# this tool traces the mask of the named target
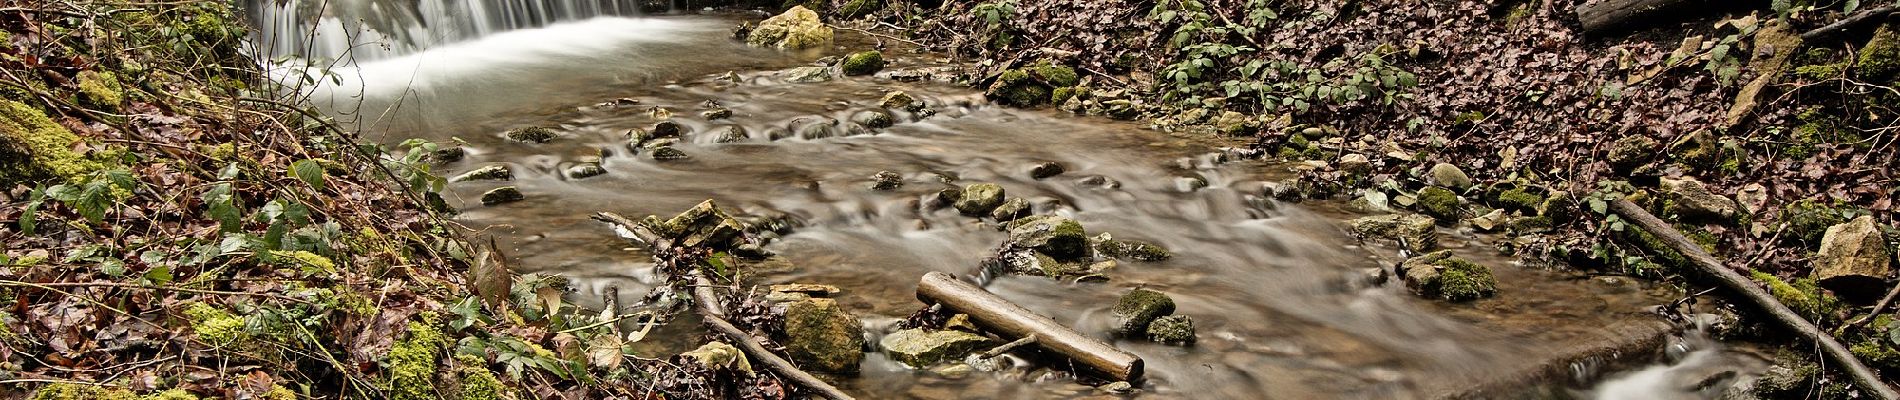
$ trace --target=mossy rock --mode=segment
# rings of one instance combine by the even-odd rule
[[[484,206],[492,206],[519,201],[526,198],[523,194],[516,186],[504,186],[484,192],[480,199]]]
[[[1838,299],[1831,295],[1823,292],[1813,279],[1805,278],[1797,278],[1792,281],[1785,281],[1771,274],[1759,271],[1753,271],[1750,276],[1755,280],[1763,283],[1771,295],[1791,309],[1810,319],[1824,322],[1833,320],[1842,306]]]
[[[78,180],[106,167],[107,164],[72,150],[82,139],[70,130],[55,122],[39,109],[24,103],[8,100],[0,100],[0,181],[21,182],[52,178],[59,178],[69,181]]]
[[[1878,29],[1873,36],[1861,50],[1859,59],[1856,64],[1856,70],[1863,79],[1874,82],[1889,82],[1900,77],[1900,51],[1900,23],[1889,22]]]
[[[1047,61],[1043,61],[1029,67],[1007,70],[1000,74],[984,94],[990,98],[1006,105],[1021,107],[1030,107],[1045,104],[1055,99],[1053,92],[1058,88],[1073,87],[1079,83],[1079,77],[1073,68],[1053,64]]]
[[[856,373],[863,356],[863,339],[859,319],[837,304],[835,300],[826,298],[813,298],[787,304],[784,314],[784,329],[787,339],[784,344],[788,354],[802,366],[819,371],[835,373]]]
[[[1419,191],[1417,204],[1419,211],[1440,221],[1456,221],[1461,213],[1459,197],[1453,192],[1447,189],[1439,187],[1429,187]]]
[[[1510,211],[1535,212],[1540,208],[1545,201],[1544,197],[1521,188],[1515,188],[1497,194],[1497,203],[1500,207]]]
[[[123,102],[124,94],[124,89],[116,75],[111,72],[102,72],[90,70],[85,70],[76,75],[81,103],[89,107],[104,110],[117,110]]]
[[[508,139],[520,142],[529,143],[545,143],[551,141],[557,136],[553,131],[543,127],[534,126],[513,129],[506,132],[505,135]]]
[[[1009,225],[1009,234],[1012,245],[1022,248],[1032,249],[1060,260],[1074,260],[1089,255],[1089,241],[1083,226],[1075,220],[1064,217],[1043,216],[1035,218],[1025,218]]]
[[[1457,257],[1451,257],[1439,261],[1434,264],[1442,267],[1438,280],[1436,292],[1439,297],[1448,301],[1459,302],[1491,297],[1497,293],[1497,283],[1489,268]]]
[[[1122,337],[1145,335],[1151,323],[1164,316],[1172,314],[1176,307],[1173,299],[1164,293],[1144,288],[1136,288],[1120,298],[1111,310],[1117,321],[1116,325],[1111,329],[1114,334]]]
[[[760,22],[748,35],[746,39],[747,43],[754,46],[769,47],[792,50],[812,48],[828,45],[833,40],[833,30],[821,21],[818,14],[807,7],[795,5],[783,13]]]
[[[1119,240],[1111,238],[1108,234],[1104,233],[1090,240],[1098,253],[1108,258],[1123,258],[1141,261],[1163,261],[1172,257],[1172,253],[1167,249],[1155,244],[1132,240]]]
[[[839,65],[843,73],[848,76],[854,76],[871,75],[884,68],[885,62],[880,52],[874,50],[854,53],[847,55]]]
[[[1159,343],[1181,345],[1193,344],[1196,340],[1195,329],[1192,319],[1184,315],[1170,315],[1156,319],[1150,323],[1146,331],[1149,340]]]
[[[385,393],[395,400],[420,400],[441,398],[436,392],[439,361],[450,340],[432,325],[430,318],[424,317],[417,321],[411,321],[406,328],[405,337],[392,345],[384,363],[390,390]]]
[[[837,15],[847,18],[858,18],[869,14],[883,7],[882,1],[877,0],[850,0],[838,8]]]
[[[1004,200],[1004,189],[999,185],[992,183],[978,183],[964,186],[953,206],[963,214],[970,216],[983,216],[1002,204]]]

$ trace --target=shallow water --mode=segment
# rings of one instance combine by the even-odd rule
[[[1498,297],[1459,305],[1415,298],[1398,285],[1366,286],[1361,271],[1388,263],[1396,252],[1385,245],[1363,246],[1345,233],[1342,221],[1360,214],[1336,202],[1283,203],[1262,197],[1262,184],[1293,176],[1289,166],[1253,161],[1224,162],[1222,138],[1157,132],[1133,123],[993,106],[970,88],[860,76],[813,84],[787,83],[776,70],[808,64],[824,52],[790,53],[750,48],[726,38],[730,20],[710,17],[661,18],[604,18],[511,32],[340,68],[310,92],[320,104],[388,143],[411,138],[466,142],[467,159],[445,166],[445,176],[491,164],[513,167],[514,181],[451,183],[446,197],[463,211],[458,220],[499,240],[519,272],[559,273],[574,279],[576,301],[596,304],[611,287],[632,304],[651,283],[649,257],[587,217],[594,212],[672,215],[710,197],[742,216],[789,215],[797,228],[767,246],[797,266],[756,275],[755,283],[808,282],[841,286],[840,303],[864,319],[872,344],[892,323],[922,306],[913,296],[918,278],[928,271],[968,273],[1005,238],[991,223],[924,206],[935,192],[952,184],[994,182],[1035,205],[1035,212],[1074,217],[1094,233],[1158,243],[1177,254],[1165,262],[1122,262],[1107,283],[1067,283],[1039,277],[1003,277],[988,284],[988,290],[1092,335],[1107,338],[1108,306],[1133,286],[1166,291],[1198,326],[1199,344],[1187,348],[1128,341],[1111,342],[1146,359],[1149,379],[1139,385],[1145,398],[1415,398],[1437,396],[1544,360],[1550,350],[1577,344],[1620,322],[1650,318],[1647,308],[1673,299],[1667,290],[1524,267],[1469,232],[1441,227],[1442,245],[1495,270],[1502,286]],[[1100,394],[1062,372],[1028,366],[957,379],[911,370],[871,352],[857,377],[833,377],[842,388],[867,398],[1065,398]],[[931,117],[896,111],[898,125],[855,136],[769,140],[770,132],[838,120],[843,133],[852,114],[877,107],[882,94],[906,90],[938,112]],[[678,147],[692,158],[662,162],[628,149],[625,132],[657,123],[653,107],[669,109],[691,131]],[[1569,396],[1607,398],[1646,391],[1638,384],[1581,390],[1606,372],[1585,369],[1557,385]],[[654,336],[643,350],[665,356],[695,345],[695,321],[680,320]],[[560,138],[545,144],[523,144],[503,139],[504,130],[527,126],[552,126]],[[528,196],[524,201],[485,208],[478,200],[483,190],[515,184]],[[886,51],[894,69],[949,65],[931,56]],[[899,191],[871,191],[869,177],[887,169],[906,177]],[[607,175],[569,180],[562,171],[598,157]],[[1065,165],[1067,173],[1042,180],[1029,178],[1030,166],[1051,161]],[[707,121],[698,114],[709,100],[734,111],[730,119]],[[743,143],[714,144],[719,131],[736,125],[750,135]],[[1094,175],[1121,182],[1117,189],[1081,183]],[[846,48],[869,47],[863,38],[845,38]],[[1206,180],[1205,189],[1182,185],[1190,176]],[[719,77],[731,70],[737,83]]]

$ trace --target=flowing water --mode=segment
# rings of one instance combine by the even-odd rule
[[[650,258],[587,217],[594,212],[671,215],[710,197],[741,216],[788,216],[796,228],[767,247],[796,266],[759,273],[755,283],[808,282],[841,286],[840,303],[864,319],[872,343],[899,319],[922,306],[913,296],[918,278],[928,271],[967,273],[1005,238],[991,223],[930,206],[929,197],[952,184],[999,182],[1010,196],[1029,199],[1037,213],[1073,216],[1091,232],[1158,243],[1177,254],[1167,262],[1123,262],[1105,283],[1067,283],[1039,277],[1002,277],[986,289],[1104,339],[1110,304],[1130,288],[1143,286],[1169,293],[1199,329],[1198,345],[1179,347],[1132,341],[1111,342],[1146,359],[1150,378],[1139,384],[1143,396],[1167,398],[1428,398],[1550,361],[1551,352],[1601,337],[1607,327],[1654,318],[1647,309],[1673,299],[1668,290],[1522,266],[1469,231],[1441,227],[1442,244],[1498,273],[1498,297],[1459,305],[1414,298],[1399,285],[1367,286],[1363,271],[1389,264],[1396,251],[1381,245],[1363,246],[1345,233],[1343,220],[1360,215],[1338,202],[1283,203],[1262,196],[1262,186],[1294,175],[1289,165],[1228,160],[1220,138],[1156,132],[1133,123],[990,105],[977,91],[952,85],[855,76],[822,83],[790,83],[778,70],[808,64],[831,51],[795,53],[745,47],[726,33],[735,20],[717,17],[591,18],[604,12],[578,12],[527,23],[467,6],[497,2],[424,0],[402,17],[438,25],[390,24],[407,35],[431,39],[401,41],[372,56],[335,64],[304,88],[319,105],[388,144],[412,138],[465,143],[468,158],[445,166],[445,176],[488,165],[512,166],[514,181],[451,183],[445,196],[463,211],[457,220],[498,239],[519,272],[559,273],[574,280],[573,300],[597,304],[611,287],[630,305],[652,284]],[[956,378],[906,368],[872,352],[857,376],[833,378],[842,388],[866,398],[1068,398],[1100,394],[1060,371],[1026,366]],[[1667,372],[1642,370],[1590,389],[1607,371],[1581,368],[1548,384],[1564,397],[1628,398],[1629,393],[1669,393]],[[656,106],[690,129],[679,148],[692,158],[660,162],[627,146],[626,131],[654,125]],[[928,103],[936,115],[898,112],[895,127],[852,130],[851,114],[877,107],[882,94],[903,90]],[[335,9],[313,22],[285,7],[258,6],[264,41],[285,37],[283,29],[320,30],[346,25]],[[681,320],[649,338],[642,350],[663,356],[696,346],[698,325]],[[560,135],[546,145],[507,141],[504,130],[547,125]],[[951,66],[934,55],[887,51],[893,69]],[[303,38],[328,44],[290,53],[317,58],[344,56],[351,38]],[[525,201],[482,207],[480,193],[501,185],[519,186]],[[871,191],[869,177],[882,170],[900,173],[906,184],[896,191]],[[836,138],[772,138],[841,120]],[[1652,368],[1742,368],[1741,362],[1695,359]],[[1053,161],[1066,165],[1066,174],[1039,180],[1028,177],[1033,164]],[[607,174],[572,180],[564,171],[598,159]],[[734,111],[730,119],[701,119],[709,101]],[[741,143],[715,143],[734,127],[749,135]],[[841,48],[869,48],[869,39],[842,37]],[[557,0],[555,10],[585,9]]]

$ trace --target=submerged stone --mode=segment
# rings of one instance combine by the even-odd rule
[[[650,157],[655,160],[662,161],[677,160],[689,158],[690,156],[680,150],[670,147],[661,147],[651,150]]]
[[[506,132],[505,136],[512,140],[527,143],[545,143],[550,141],[556,137],[554,132],[546,128],[545,127],[531,127],[517,128]]]
[[[891,359],[916,368],[925,368],[942,362],[958,360],[991,342],[986,337],[967,332],[952,330],[927,331],[915,328],[896,331],[880,339],[880,345]]]
[[[1031,168],[1030,175],[1033,179],[1043,179],[1060,175],[1066,171],[1065,167],[1061,164],[1056,162],[1044,162],[1038,164]]]
[[[488,165],[458,175],[448,180],[451,182],[459,182],[479,180],[512,180],[512,171],[505,165]]]
[[[891,171],[880,171],[871,177],[872,184],[869,186],[875,190],[894,190],[902,187],[904,183],[901,175]]]
[[[785,345],[787,353],[803,367],[819,371],[835,373],[855,373],[862,358],[863,338],[859,319],[838,305],[835,300],[827,298],[813,298],[787,304],[784,316],[784,328],[787,338]]]
[[[872,128],[884,128],[892,126],[894,122],[892,115],[887,111],[875,109],[858,111],[852,115],[851,121],[864,126]]]
[[[840,66],[843,73],[848,76],[852,76],[871,75],[884,67],[885,63],[880,52],[874,50],[855,53],[848,55],[841,61]]]
[[[822,22],[816,12],[802,6],[794,6],[783,13],[760,22],[758,26],[751,30],[746,39],[747,43],[754,46],[771,47],[783,49],[804,49],[822,46],[830,43],[833,38],[833,30]]]
[[[592,163],[585,163],[587,164],[576,165],[569,168],[566,172],[567,176],[571,179],[582,179],[605,174],[607,171],[598,164]]]
[[[1181,345],[1193,344],[1196,340],[1194,324],[1190,317],[1183,315],[1169,315],[1155,320],[1149,325],[1146,331],[1149,340],[1159,343]]]
[[[978,183],[965,186],[961,191],[959,198],[953,205],[964,215],[975,216],[984,215],[1002,204],[1004,200],[1004,189],[999,185],[991,183]]]
[[[1111,310],[1116,320],[1116,326],[1112,327],[1112,333],[1120,337],[1139,337],[1145,335],[1151,323],[1162,317],[1174,313],[1175,305],[1172,299],[1164,293],[1144,288],[1136,288],[1120,298]]]
[[[504,186],[498,188],[492,189],[484,193],[481,198],[481,202],[487,206],[491,206],[523,200],[525,198],[521,191],[514,186]]]
[[[1821,286],[1840,294],[1843,298],[1864,300],[1876,297],[1886,288],[1885,279],[1891,275],[1891,252],[1877,222],[1872,216],[1861,216],[1850,221],[1830,227],[1826,230],[1815,258],[1813,276]]]

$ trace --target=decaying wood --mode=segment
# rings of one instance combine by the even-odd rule
[[[655,246],[664,240],[662,236],[633,220],[612,212],[598,212],[593,215],[593,219],[604,222],[617,227],[623,236],[650,246]]]
[[[1900,12],[1900,3],[1878,8],[1859,11],[1853,15],[1828,25],[1805,32],[1801,35],[1801,39],[1805,42],[1813,44],[1828,38],[1859,25],[1895,14]]]
[[[1781,303],[1751,280],[1728,268],[1720,261],[1665,222],[1626,199],[1618,199],[1612,203],[1612,210],[1627,221],[1658,239],[1690,261],[1694,268],[1732,290],[1770,315],[1780,324],[1821,347],[1824,355],[1847,371],[1857,385],[1874,393],[1880,398],[1889,400],[1900,399],[1900,394],[1882,380],[1879,375],[1860,361],[1844,346],[1827,333]]]
[[[737,327],[724,319],[724,315],[715,308],[718,301],[714,295],[712,281],[703,277],[698,277],[694,291],[697,306],[695,308],[709,326],[732,341],[753,361],[763,364],[769,369],[797,385],[811,390],[819,395],[832,400],[850,400],[854,398],[826,382],[800,369],[788,361],[765,348],[747,332]]]
[[[979,354],[978,357],[982,359],[987,359],[994,358],[1020,347],[1035,343],[1038,338],[1032,334],[991,349]]]
[[[1659,12],[1674,9],[1684,5],[1696,2],[1698,0],[1596,0],[1576,6],[1576,13],[1584,31],[1594,33],[1613,29],[1650,18]]]
[[[1140,379],[1144,371],[1144,362],[1139,357],[1087,336],[980,288],[944,272],[930,272],[921,277],[917,297],[924,302],[943,305],[950,310],[968,315],[974,323],[1002,336],[1012,338],[1036,337],[1034,344],[1042,349],[1064,356],[1117,380],[1133,382]]]

